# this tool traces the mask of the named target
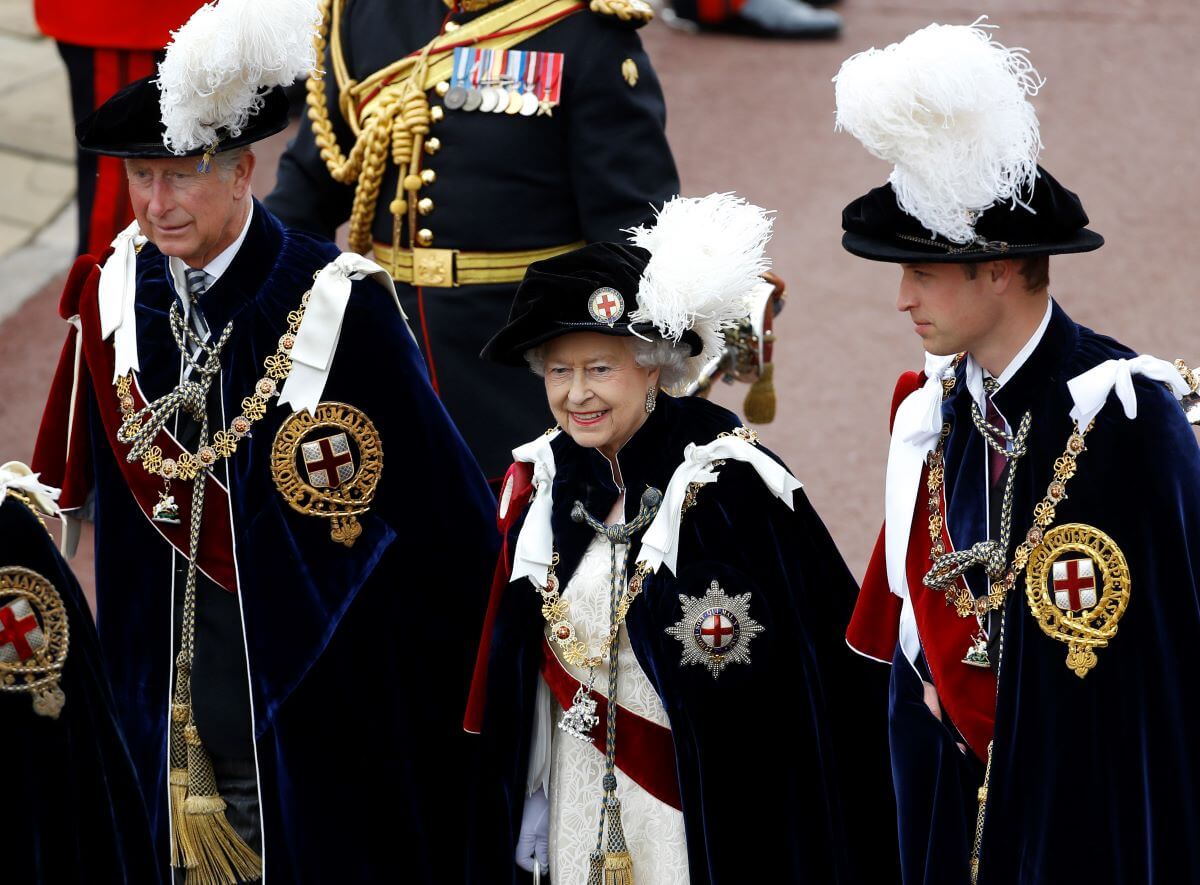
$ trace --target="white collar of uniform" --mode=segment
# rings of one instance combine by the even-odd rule
[[[1012,379],[1032,354],[1044,336],[1052,315],[1053,299],[1048,299],[1043,318],[1033,334],[997,378],[999,390]],[[966,362],[965,377],[967,388],[980,408],[982,413],[986,414],[985,393],[983,384],[985,372],[972,356],[968,355]]]
[[[204,267],[208,287],[214,285],[229,267],[240,249],[248,233],[254,213],[254,204],[251,200],[246,220],[237,239]],[[187,266],[182,260],[176,257],[169,257],[169,266],[175,290],[182,300],[185,308],[185,316],[190,305],[185,273]]]

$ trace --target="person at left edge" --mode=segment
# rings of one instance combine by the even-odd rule
[[[482,735],[482,766],[472,818],[470,882],[520,882],[538,858],[558,885],[606,882],[616,885],[730,885],[773,881],[813,885],[895,882],[885,723],[869,699],[884,705],[885,681],[849,651],[841,638],[858,588],[799,482],[736,416],[705,399],[668,393],[685,388],[722,344],[721,329],[745,315],[746,297],[758,284],[771,223],[765,212],[727,194],[669,200],[653,227],[637,228],[634,245],[601,242],[530,266],[508,321],[487,346],[486,357],[509,364],[527,363],[544,378],[545,395],[560,427],[518,448],[500,497],[499,518],[506,539],[481,640],[465,727]]]
[[[49,531],[45,518],[58,516],[58,489],[48,488],[23,464],[14,461],[0,465],[0,734],[4,750],[3,791],[8,814],[3,831],[3,881],[28,885],[56,885],[60,883],[125,883],[136,885],[160,881],[160,866],[154,854],[144,803],[117,719],[89,605]]]
[[[271,5],[273,41],[256,54],[249,28],[262,27],[257,0],[227,0],[201,11],[177,34],[155,81],[146,78],[118,93],[78,129],[84,148],[125,158],[137,220],[105,257],[79,259],[67,282],[61,313],[73,323],[39,434],[35,465],[63,490],[62,506],[70,517],[90,498],[95,514],[99,633],[161,859],[190,881],[351,882],[383,881],[401,871],[408,882],[452,882],[461,847],[455,820],[461,791],[458,719],[465,690],[467,652],[494,546],[488,488],[434,393],[386,274],[358,256],[341,256],[330,243],[283,227],[249,192],[253,142],[285,126],[284,76],[263,84],[254,74],[310,70],[313,14],[303,2]],[[214,116],[205,94],[231,104],[237,92],[246,115]],[[440,573],[432,600],[420,582]],[[227,90],[209,88],[226,76]]]
[[[349,219],[349,248],[367,254],[393,274],[402,305],[411,317],[436,390],[489,479],[499,486],[514,447],[538,432],[548,418],[538,381],[527,370],[485,363],[477,356],[492,333],[503,323],[526,265],[590,242],[618,239],[622,229],[642,223],[680,187],[665,129],[666,108],[659,80],[637,32],[653,14],[644,0],[463,0],[328,0],[322,29],[329,43],[321,77],[308,80],[309,117],[280,161],[277,184],[265,204],[290,226],[332,237],[339,224]],[[392,148],[356,169],[353,157],[381,139]],[[515,112],[517,99],[540,100]]]

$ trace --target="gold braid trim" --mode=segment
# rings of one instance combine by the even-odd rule
[[[429,132],[431,116],[426,90],[439,80],[448,78],[452,64],[452,50],[441,47],[467,42],[478,48],[510,48],[556,23],[558,14],[584,9],[581,0],[513,0],[448,34],[439,35],[414,56],[407,56],[359,82],[351,80],[341,47],[340,23],[346,0],[321,0],[321,23],[313,39],[318,59],[324,59],[328,47],[338,91],[340,112],[357,139],[347,157],[339,147],[330,117],[323,75],[315,70],[306,83],[308,114],[317,147],[332,178],[342,184],[357,184],[350,217],[349,248],[363,254],[373,246],[371,233],[388,158],[401,169],[400,183],[403,188],[406,166],[410,177],[419,174],[423,139]],[[397,241],[402,214],[415,215],[415,200],[404,201],[399,194],[392,205]],[[498,37],[490,35],[532,24],[530,28]]]
[[[591,0],[589,5],[590,11],[597,14],[614,16],[623,22],[634,22],[636,28],[652,20],[654,16],[653,8],[643,0]]]

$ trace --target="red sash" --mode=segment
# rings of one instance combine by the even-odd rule
[[[98,297],[99,269],[94,257],[78,261],[68,281],[60,310],[67,318],[77,312],[82,331],[70,330],[43,418],[34,462],[47,479],[62,482],[64,508],[81,506],[91,485],[87,427],[86,385],[90,379],[104,433],[126,485],[152,527],[186,557],[189,553],[189,525],[192,483],[180,481],[172,483],[180,518],[179,526],[154,521],[151,516],[164,482],[143,469],[140,462],[127,462],[129,447],[115,439],[122,417],[113,379],[115,358],[113,346],[101,339]],[[208,474],[197,564],[214,582],[230,592],[237,592],[237,580],[233,552],[233,535],[228,490]],[[184,451],[176,439],[164,430],[155,441],[165,458],[177,458]],[[137,410],[147,403],[135,380],[131,390]],[[81,347],[82,357],[76,372],[76,347]]]
[[[973,666],[961,662],[979,626],[973,617],[960,618],[941,592],[928,590],[922,580],[929,567],[932,542],[929,535],[926,487],[928,467],[922,473],[906,556],[906,577],[923,652],[941,701],[952,722],[979,758],[985,760],[994,729],[996,682],[992,669]],[[865,655],[890,660],[898,638],[902,601],[889,590],[881,533],[867,570],[847,635],[850,645]],[[892,416],[900,402],[919,385],[920,379],[910,372],[898,383]],[[941,530],[946,551],[954,550],[945,521]],[[943,485],[942,511],[946,510]]]
[[[503,540],[503,547],[495,569],[489,602],[477,655],[463,729],[473,733],[481,733],[487,698],[487,675],[490,653],[490,642],[503,593],[509,582],[511,559],[508,542],[510,532],[532,496],[532,465],[518,461],[509,468],[501,488],[501,502],[497,522]],[[675,752],[671,731],[617,705],[618,741],[616,763],[630,778],[655,797],[677,809],[682,808],[677,779]],[[547,643],[543,641],[542,675],[560,705],[565,709],[570,707],[579,684],[563,667]],[[598,702],[597,713],[603,723],[607,714],[607,699],[595,694]],[[603,729],[598,727],[599,735],[593,738],[593,743],[601,753],[605,752]]]
[[[682,810],[676,767],[675,750],[671,730],[630,711],[618,703],[616,718],[617,724],[616,765],[642,788],[675,809]],[[570,708],[580,682],[566,670],[544,639],[542,675],[562,709]],[[608,700],[594,691],[600,723],[593,730],[592,744],[603,755],[606,751],[605,723],[608,711]]]

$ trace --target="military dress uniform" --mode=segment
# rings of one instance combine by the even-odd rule
[[[641,223],[679,187],[666,135],[663,93],[635,30],[649,18],[649,8],[636,2],[545,0],[458,4],[451,10],[437,0],[414,0],[403,7],[377,0],[326,3],[327,50],[324,81],[309,81],[310,118],[281,160],[277,185],[265,204],[288,225],[330,236],[349,217],[351,250],[367,252],[393,274],[402,305],[411,318],[435,388],[490,479],[501,477],[511,460],[511,448],[543,428],[548,417],[539,383],[524,370],[484,364],[477,356],[493,331],[503,324],[526,265],[589,241],[621,239],[621,229]],[[537,99],[535,106],[516,107],[527,93]]]

